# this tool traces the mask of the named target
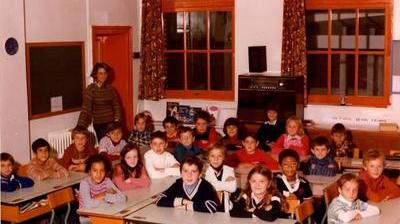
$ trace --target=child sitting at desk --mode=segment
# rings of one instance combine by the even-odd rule
[[[50,144],[43,138],[39,138],[32,143],[32,151],[34,152],[35,156],[28,165],[27,170],[28,175],[34,179],[38,180],[42,180],[50,178],[59,178],[68,177],[69,175],[68,171],[64,167],[59,164],[52,158],[50,158],[49,152],[50,148]]]
[[[258,148],[258,141],[255,135],[250,133],[246,133],[242,142],[243,148],[228,156],[227,164],[234,167],[243,168],[251,168],[255,165],[262,164],[272,170],[278,170],[278,163],[268,154],[262,150]]]
[[[230,212],[231,217],[237,217],[248,218],[257,217],[263,220],[269,221],[273,221],[277,219],[281,212],[282,204],[281,195],[274,185],[273,180],[272,173],[266,166],[258,165],[249,172],[247,179],[247,188],[243,190],[237,198],[233,203],[233,207]]]
[[[274,105],[269,105],[266,109],[267,120],[260,127],[257,132],[257,136],[260,142],[260,145],[262,149],[266,151],[270,151],[272,147],[280,136],[285,133],[285,124],[278,116],[278,108]]]
[[[80,182],[79,193],[79,208],[95,208],[101,206],[105,206],[110,203],[122,203],[126,201],[126,197],[113,183],[110,178],[106,177],[111,171],[111,162],[105,155],[101,154],[97,154],[88,158],[86,162],[86,166],[85,171],[89,173],[89,176],[84,179]],[[88,223],[88,218],[80,216],[81,223]]]
[[[167,151],[173,152],[173,150],[175,147],[179,142],[179,135],[178,126],[179,122],[176,118],[171,116],[167,116],[163,121],[162,124],[165,131],[168,147],[169,150]]]
[[[299,167],[299,154],[295,150],[291,149],[284,149],[279,155],[279,162],[282,172],[276,175],[276,183],[278,189],[285,198],[289,206],[285,210],[284,217],[289,217],[294,215],[295,209],[301,203],[305,200],[311,199],[313,195],[311,189],[309,182],[304,178],[297,174],[297,170]]]
[[[145,163],[145,167],[151,179],[158,178],[162,178],[170,175],[174,175],[179,176],[179,163],[172,154],[166,151],[167,146],[165,133],[159,131],[155,131],[157,132],[152,133],[150,139],[150,144],[151,150],[147,151],[144,155]]]
[[[369,204],[358,199],[358,186],[359,188],[358,178],[354,174],[348,173],[343,175],[337,182],[340,195],[337,197],[330,203],[328,211],[328,223],[333,224],[347,222],[354,220],[360,220],[361,218],[373,216],[379,214],[380,212],[378,208]]]
[[[176,182],[160,195],[160,199],[156,202],[157,206],[166,207],[173,207],[186,210],[212,213],[216,212],[219,205],[218,198],[213,186],[208,182],[200,177],[203,166],[202,161],[198,157],[192,156],[187,156],[180,166],[181,178],[177,179]]]
[[[150,181],[143,164],[138,147],[133,144],[129,143],[121,150],[121,162],[115,167],[113,177],[113,181],[117,186],[122,191],[134,189],[134,188],[147,187],[150,185]]]
[[[97,151],[92,145],[88,144],[89,131],[85,127],[81,126],[76,126],[72,131],[72,136],[73,142],[64,152],[63,156],[59,162],[62,166],[71,171],[75,171],[84,172],[85,168],[85,161],[92,155],[97,154]]]
[[[179,131],[179,143],[176,145],[173,153],[175,158],[178,162],[182,162],[186,156],[202,156],[203,154],[203,150],[194,144],[194,139],[195,141],[193,130],[189,127],[181,127]]]
[[[235,192],[237,187],[237,183],[235,175],[234,169],[228,166],[224,165],[224,161],[226,156],[226,152],[223,145],[214,145],[208,152],[208,159],[209,165],[205,172],[205,178],[208,182],[212,184],[217,192],[218,197],[219,201],[222,206],[218,207],[218,211],[227,212],[229,211],[229,202],[230,194]]]
[[[32,187],[34,184],[33,180],[29,178],[19,176],[13,172],[15,160],[9,153],[3,152],[0,154],[1,166],[1,191],[10,192],[17,190],[15,189],[23,188]]]
[[[299,155],[304,156],[305,156],[309,154],[309,139],[307,135],[305,135],[301,119],[298,118],[294,116],[292,116],[287,119],[286,126],[286,134],[282,134],[278,139],[274,145],[272,147],[272,153],[277,154],[278,154],[284,149],[290,148],[296,151]]]
[[[234,152],[242,148],[243,146],[241,140],[243,137],[244,132],[245,134],[245,129],[244,127],[238,119],[233,117],[230,117],[224,122],[223,131],[225,135],[222,139],[222,142],[228,152]]]
[[[123,147],[127,144],[125,140],[121,138],[123,134],[122,131],[122,127],[121,123],[117,122],[108,123],[106,136],[105,136],[100,140],[99,145],[99,153],[103,153],[111,160],[119,160],[120,158],[120,153]]]
[[[194,121],[195,127],[193,130],[194,132],[195,142],[194,144],[203,150],[206,151],[210,148],[211,148],[213,144],[217,141],[221,139],[221,137],[214,127],[210,127],[211,117],[211,115],[206,111],[201,110],[196,113],[194,117]]]
[[[335,176],[338,170],[338,166],[333,157],[329,153],[329,141],[326,137],[320,136],[316,138],[315,138],[312,143],[311,150],[312,154],[307,163],[306,173],[310,175]]]
[[[350,131],[346,129],[344,125],[341,123],[337,123],[332,127],[331,132],[331,136],[332,140],[331,145],[331,154],[335,157],[347,157],[354,158],[354,151],[355,145],[352,141],[352,136]]]
[[[368,149],[363,158],[363,162],[364,170],[359,171],[359,176],[361,180],[360,188],[360,192],[361,200],[369,200],[375,202],[379,202],[390,199],[400,197],[400,188],[393,182],[387,177],[383,174],[384,164],[384,154],[380,151],[376,149]]]
[[[150,142],[150,136],[154,129],[154,126],[152,118],[144,112],[141,112],[134,117],[134,128],[131,132],[129,139],[128,137],[128,142],[138,145],[140,149],[142,155],[146,150],[147,152]]]

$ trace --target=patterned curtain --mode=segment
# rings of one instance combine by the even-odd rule
[[[307,76],[306,48],[305,18],[305,11],[304,0],[284,0],[283,28],[282,45],[281,72],[282,76],[304,76],[304,103],[306,106],[307,100],[307,90],[306,86]]]
[[[162,0],[142,0],[142,17],[141,40],[141,58],[139,91],[139,99],[158,100],[164,98],[165,91],[164,87],[165,78],[166,80],[164,61],[164,42],[162,30]]]

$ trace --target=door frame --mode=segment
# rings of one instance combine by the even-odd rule
[[[129,73],[127,78],[128,80],[128,87],[129,91],[128,96],[132,100],[128,108],[124,108],[127,128],[130,130],[133,128],[133,116],[134,118],[133,106],[133,63],[131,55],[133,50],[132,35],[132,26],[92,26],[92,62],[93,66],[97,61],[96,57],[98,53],[97,51],[96,38],[98,36],[104,36],[116,34],[128,34],[128,39],[129,45],[126,51],[127,58],[129,67],[128,72]]]

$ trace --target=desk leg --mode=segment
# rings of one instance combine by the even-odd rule
[[[52,224],[54,220],[55,214],[55,212],[53,208],[51,211],[51,216],[49,224]]]
[[[67,205],[67,210],[65,214],[65,216],[64,223],[67,224],[68,219],[71,208],[71,206],[69,202]]]

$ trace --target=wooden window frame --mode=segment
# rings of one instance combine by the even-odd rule
[[[233,101],[235,96],[235,42],[235,33],[234,0],[163,0],[162,5],[163,13],[180,12],[187,12],[202,11],[207,13],[207,49],[203,50],[190,50],[186,48],[186,32],[184,32],[184,49],[180,50],[170,50],[164,49],[165,53],[184,53],[184,90],[170,90],[166,89],[166,97],[169,98],[194,99],[201,99],[218,100]],[[232,47],[231,49],[210,49],[210,36],[209,32],[210,28],[209,13],[211,11],[225,11],[231,13]],[[211,90],[210,73],[210,57],[211,53],[231,53],[232,57],[232,77],[231,90]],[[186,63],[187,59],[187,53],[207,53],[207,90],[191,90],[187,88],[187,67]]]
[[[355,54],[354,95],[346,95],[346,105],[376,107],[385,107],[390,105],[391,74],[390,69],[390,63],[392,36],[392,27],[393,5],[392,0],[306,0],[305,5],[305,9],[308,11],[321,10],[327,10],[328,14],[328,50],[307,50],[307,55],[314,54],[327,54],[328,58],[327,62],[328,66],[327,71],[327,84],[328,86],[326,95],[310,94],[308,96],[308,103],[313,104],[322,104],[337,105],[341,102],[341,95],[331,95],[331,54]],[[359,28],[359,10],[363,10],[365,9],[383,9],[385,12],[385,26],[384,49],[378,51],[364,50],[360,51],[358,48]],[[384,57],[383,96],[358,96],[358,55],[383,55]],[[354,10],[356,14],[356,21],[355,46],[355,50],[332,50],[331,47],[332,23],[332,10],[347,10],[345,9]]]

